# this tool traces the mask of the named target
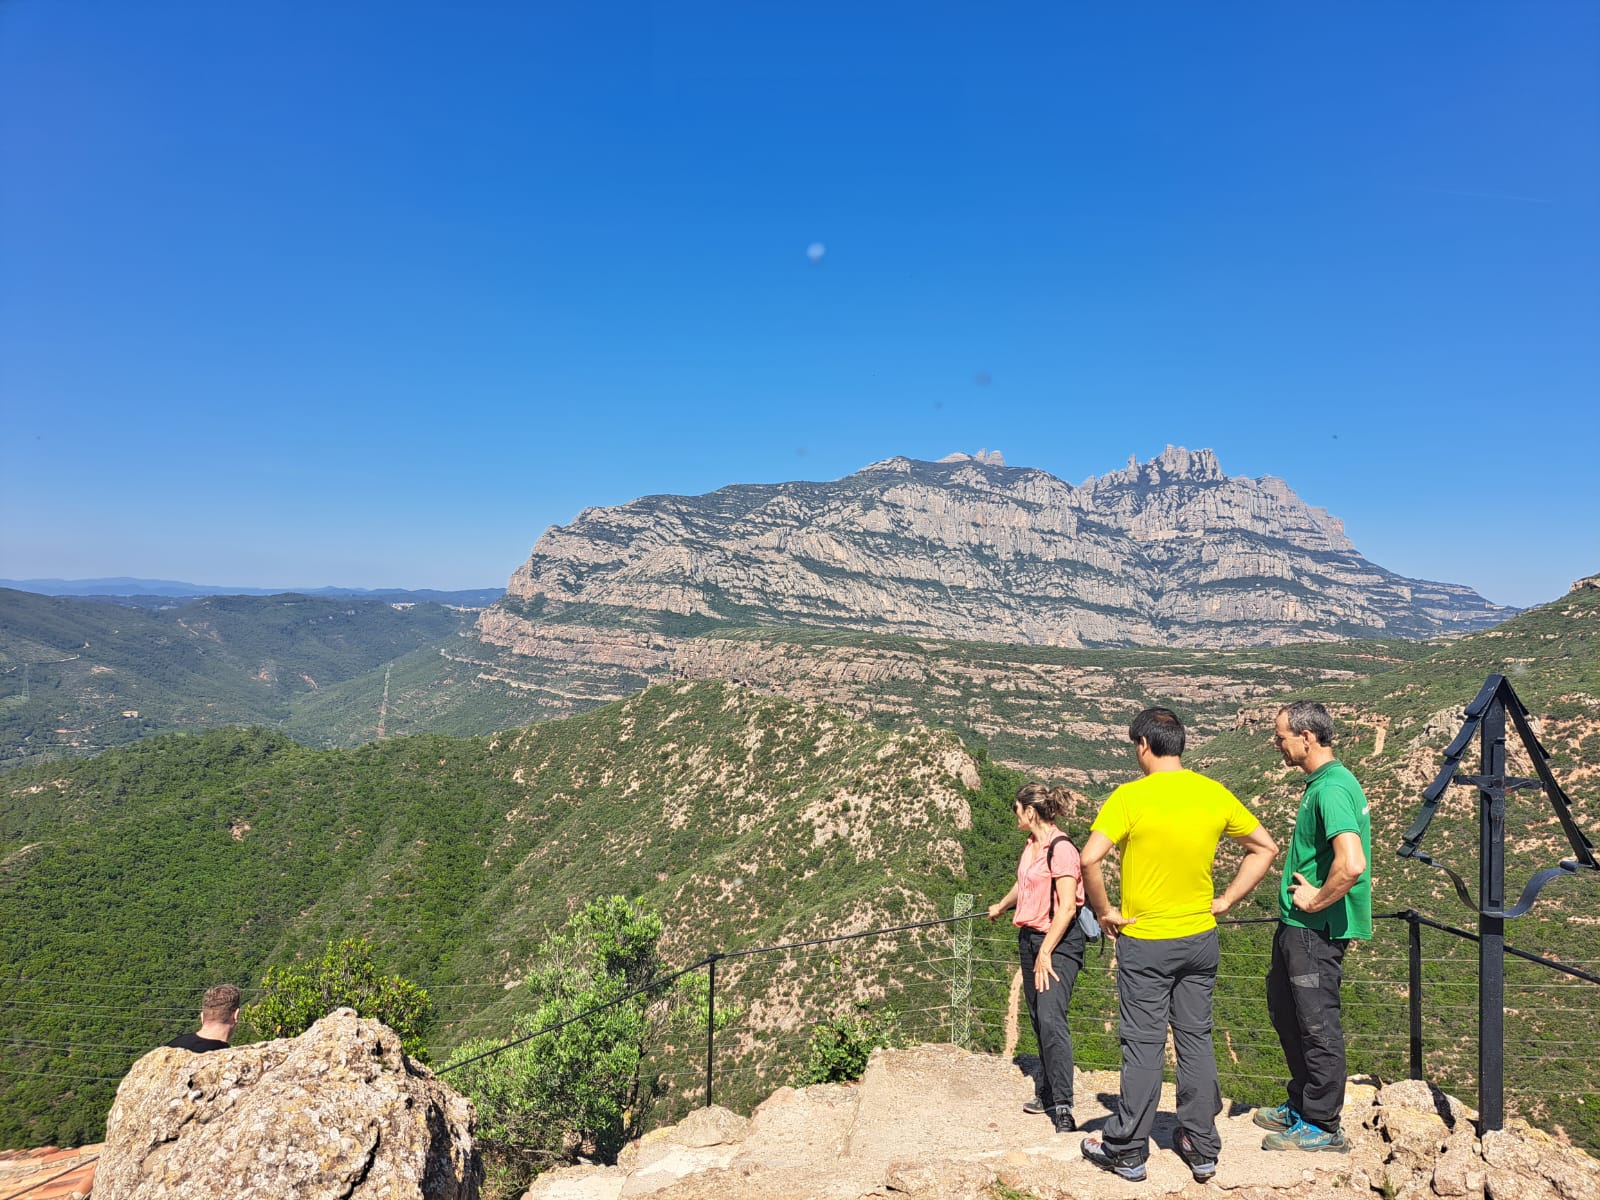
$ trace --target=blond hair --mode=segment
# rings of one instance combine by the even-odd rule
[[[221,1021],[229,1018],[240,1008],[242,993],[238,987],[230,983],[213,986],[204,993],[201,1011],[203,1021]]]

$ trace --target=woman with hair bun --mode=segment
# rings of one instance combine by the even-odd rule
[[[1035,1099],[1024,1105],[1025,1113],[1049,1113],[1058,1134],[1076,1130],[1074,1115],[1073,1049],[1067,1014],[1076,977],[1083,965],[1086,936],[1076,917],[1085,900],[1079,851],[1055,823],[1068,809],[1069,795],[1065,789],[1032,782],[1017,791],[1014,808],[1018,829],[1029,835],[1017,866],[1017,882],[1002,900],[987,909],[989,921],[1015,906],[1023,984],[1030,1019],[1039,1044],[1042,1070]]]

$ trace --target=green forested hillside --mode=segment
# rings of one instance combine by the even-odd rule
[[[479,736],[545,719],[551,714],[539,700],[499,683],[488,683],[478,678],[482,667],[474,658],[482,649],[472,638],[451,636],[441,644],[425,646],[379,668],[294,698],[290,714],[280,727],[302,744],[320,746],[353,746],[375,739],[381,713],[386,737],[430,732],[463,737]]]
[[[81,756],[161,732],[245,724],[283,724],[298,700],[375,670],[381,686],[384,664],[424,647],[437,647],[470,625],[470,615],[434,604],[394,605],[378,601],[316,598],[296,595],[208,597],[161,610],[137,609],[95,601],[0,589],[0,768],[41,757]],[[361,717],[371,737],[380,719],[381,693]]]
[[[220,978],[254,981],[265,966],[344,934],[369,934],[394,968],[451,996],[466,988],[479,1002],[447,1012],[439,1046],[489,1027],[518,1001],[504,986],[517,980],[535,944],[587,897],[617,892],[639,897],[666,916],[670,958],[832,929],[842,913],[862,927],[933,915],[965,875],[961,842],[974,766],[951,735],[880,732],[837,714],[710,683],[655,689],[627,703],[487,741],[426,736],[388,740],[348,751],[312,751],[260,729],[158,738],[82,761],[25,767],[5,777],[0,808],[0,939],[6,1036],[0,1050],[0,1142],[15,1146],[95,1137],[117,1077],[139,1053],[187,1027],[197,989]]]
[[[390,966],[433,988],[442,1010],[435,1051],[501,1027],[520,1002],[514,984],[536,941],[586,898],[615,891],[640,899],[666,916],[665,959],[687,963],[708,952],[945,914],[957,890],[993,897],[1005,890],[1018,846],[1005,795],[1017,780],[910,715],[899,730],[719,683],[660,686],[624,703],[486,739],[404,736],[341,751],[306,750],[279,733],[233,730],[155,739],[79,761],[29,765],[0,779],[1,1143],[30,1145],[95,1137],[119,1074],[140,1052],[191,1025],[198,989],[223,977],[251,984],[266,966],[348,934],[370,934]],[[1472,928],[1440,873],[1392,855],[1465,705],[1491,672],[1506,671],[1532,709],[1585,829],[1600,827],[1600,592],[1588,588],[1482,634],[1436,645],[1367,677],[1318,675],[1307,693],[1329,701],[1341,725],[1340,753],[1367,786],[1374,811],[1375,908],[1415,909]],[[903,938],[893,953],[866,943],[791,957],[780,966],[728,962],[718,986],[746,1014],[720,1053],[735,1104],[784,1079],[779,1041],[854,1000],[908,1009],[948,1001],[948,933]],[[1506,1075],[1524,1113],[1600,1144],[1599,1101],[1579,1047],[1599,1036],[1592,993],[1521,967]],[[1267,739],[1272,713],[1287,694],[1260,687],[1215,736],[1198,738],[1189,763],[1227,781],[1285,841],[1301,777],[1284,769]],[[1219,1006],[1230,1095],[1264,1098],[1280,1071],[1261,1004],[1266,926],[1230,930]],[[1403,1059],[1404,930],[1393,922],[1350,957],[1353,1067],[1388,1070]],[[1472,1096],[1473,947],[1429,934],[1429,1069]],[[1600,883],[1581,877],[1552,884],[1536,913],[1510,926],[1512,944],[1586,963],[1600,958]],[[974,968],[974,1043],[999,1048],[1011,953],[1003,930],[984,931],[990,948]],[[1517,793],[1508,876],[1513,885],[1566,853],[1539,796]],[[1086,1063],[1114,1058],[1110,976],[1093,960],[1074,1006]],[[1472,875],[1477,833],[1472,792],[1459,788],[1430,831],[1428,849]],[[1165,697],[1148,682],[1136,696],[1100,696],[1108,720]],[[1175,694],[1216,673],[1203,659],[1170,675]],[[1080,837],[1109,781],[1081,801],[1067,824]],[[1271,913],[1272,893],[1263,889],[1239,915]],[[1095,749],[1108,764],[1128,750],[1109,741]],[[672,1055],[704,1054],[676,1037]]]

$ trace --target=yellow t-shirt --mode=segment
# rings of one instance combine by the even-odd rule
[[[1121,847],[1121,912],[1137,922],[1124,930],[1124,935],[1139,939],[1160,939],[1190,936],[1216,927],[1210,909],[1215,894],[1212,873],[1217,844],[1222,836],[1245,837],[1260,823],[1227,788],[1208,778],[1187,770],[1156,772],[1118,787],[1104,803],[1091,828]]]

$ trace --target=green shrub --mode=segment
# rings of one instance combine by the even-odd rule
[[[613,1162],[654,1090],[655,1079],[645,1078],[640,1067],[659,1023],[706,1007],[704,976],[686,976],[660,989],[641,990],[662,972],[657,948],[663,925],[658,915],[615,895],[591,902],[569,920],[563,932],[544,943],[525,985],[538,1007],[514,1019],[509,1040],[526,1039],[505,1049],[500,1038],[466,1042],[454,1056],[461,1069],[447,1068],[449,1082],[470,1096],[477,1107],[479,1139],[491,1170],[522,1188],[537,1172],[577,1153]],[[731,1010],[718,1013],[720,1025],[738,1013]]]
[[[241,1011],[240,1021],[247,1033],[263,1038],[295,1037],[336,1008],[351,1007],[361,1016],[381,1021],[400,1035],[404,1052],[425,1062],[427,1055],[421,1039],[431,1016],[431,1004],[426,990],[396,975],[383,975],[373,956],[373,946],[364,938],[351,938],[329,944],[316,961],[268,969],[259,998]]]
[[[797,1086],[819,1083],[855,1081],[861,1078],[872,1050],[882,1047],[894,1047],[901,1041],[897,1014],[891,1009],[876,1012],[863,1005],[854,1013],[824,1022],[815,1029],[808,1044],[805,1064],[796,1079]]]

